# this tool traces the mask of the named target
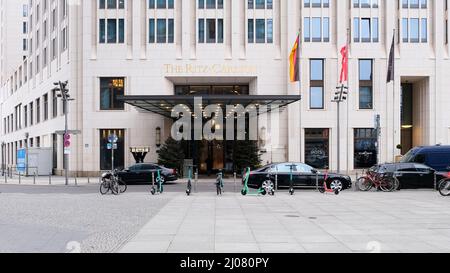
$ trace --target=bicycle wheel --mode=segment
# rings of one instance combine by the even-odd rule
[[[111,180],[111,190],[114,195],[119,195],[120,193],[120,189],[119,184],[117,180],[113,180],[112,182]]]
[[[119,185],[119,191],[121,194],[126,192],[127,190],[127,185],[124,181],[120,179],[118,183]]]
[[[110,190],[109,183],[105,181],[103,181],[100,186],[100,192],[102,195],[106,195]]]
[[[439,182],[439,193],[443,196],[450,196],[450,179],[444,179]]]
[[[357,183],[360,191],[369,191],[373,186],[373,184],[371,180],[367,177],[360,177],[359,179],[358,177]]]
[[[384,192],[392,192],[396,187],[396,185],[395,178],[391,177],[384,177],[386,178],[381,178],[380,185],[379,184],[380,189]]]

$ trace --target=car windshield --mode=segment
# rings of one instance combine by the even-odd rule
[[[413,150],[415,149],[411,150],[405,155],[404,155],[400,161],[402,163],[407,163],[412,162],[415,155],[415,150]]]

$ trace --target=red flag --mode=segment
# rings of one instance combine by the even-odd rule
[[[348,45],[347,45],[343,47],[342,48],[340,52],[342,56],[342,65],[340,77],[340,82],[341,84],[348,81]]]

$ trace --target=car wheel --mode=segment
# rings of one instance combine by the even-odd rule
[[[270,180],[266,180],[268,181],[264,181],[262,185],[262,188],[266,190],[266,192],[270,193],[274,191],[275,187],[274,183]]]
[[[343,188],[343,184],[341,180],[335,179],[336,180],[331,180],[330,185],[330,189],[334,191],[334,192],[337,191],[342,191],[344,187]]]

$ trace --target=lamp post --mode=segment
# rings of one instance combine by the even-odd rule
[[[65,123],[64,136],[64,140],[65,140],[69,133],[68,124],[68,101],[71,101],[75,99],[71,99],[69,93],[69,89],[67,89],[68,81],[63,82],[59,81],[54,83],[54,86],[57,86],[52,90],[60,93],[56,96],[62,99],[64,112]],[[64,165],[65,179],[65,183],[66,187],[69,183],[68,174],[68,169],[69,163],[68,165],[69,158],[68,154],[64,148]]]

